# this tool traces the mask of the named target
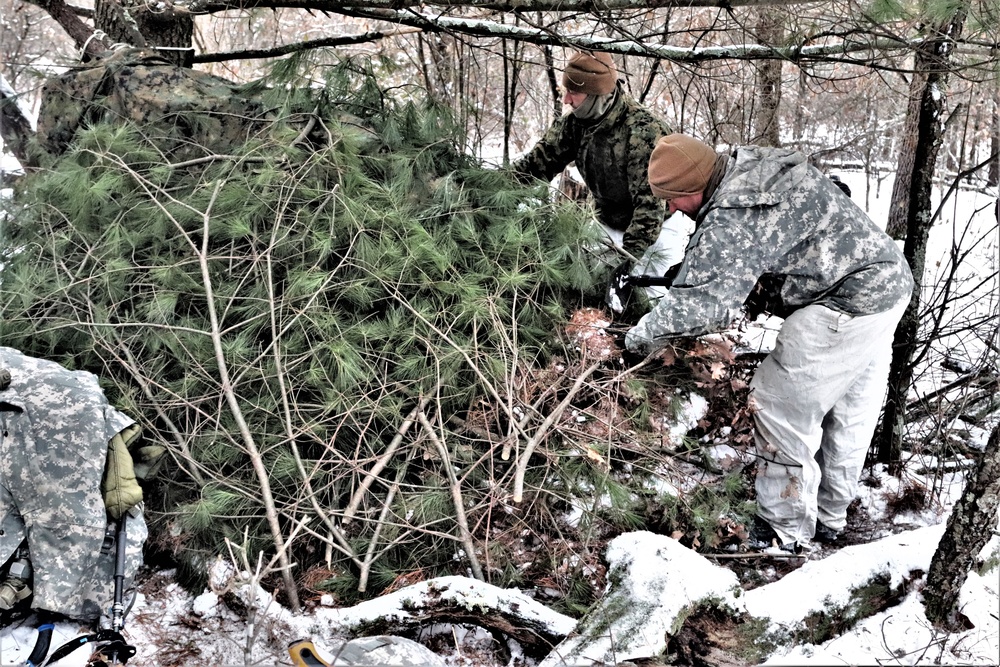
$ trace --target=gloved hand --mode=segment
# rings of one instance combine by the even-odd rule
[[[622,314],[632,302],[634,289],[629,280],[632,267],[632,261],[624,261],[611,274],[609,278],[604,301],[614,314]]]
[[[629,349],[626,344],[626,336],[633,326],[629,324],[623,325],[612,325],[605,330],[614,337],[616,350],[619,355],[620,364],[626,369],[634,367],[646,359],[648,355],[645,351],[639,350],[634,351]]]
[[[762,314],[785,316],[785,311],[781,297],[781,290],[785,277],[774,274],[766,273],[759,278],[752,291],[743,304],[748,319],[752,321]]]

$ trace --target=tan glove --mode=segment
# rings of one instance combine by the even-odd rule
[[[106,508],[112,519],[118,520],[131,508],[143,500],[142,490],[137,481],[133,461],[127,445],[137,438],[140,430],[136,424],[116,434],[109,442],[104,478],[102,484],[102,492]]]

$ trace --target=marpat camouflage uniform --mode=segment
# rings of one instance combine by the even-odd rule
[[[60,156],[74,140],[78,131],[100,121],[132,122],[151,138],[170,161],[176,162],[205,156],[214,152],[229,153],[242,146],[259,132],[270,115],[261,102],[246,92],[246,88],[225,79],[194,70],[175,66],[154,53],[127,47],[104,59],[75,66],[59,76],[47,80],[43,89],[37,132],[39,152],[32,154],[32,162],[42,164],[47,158]]]
[[[804,154],[788,150],[749,146],[738,149],[715,193],[702,206],[679,273],[665,296],[626,335],[626,345],[631,351],[648,352],[663,346],[670,337],[699,335],[726,328],[736,317],[759,277],[771,273],[784,278],[780,296],[787,311],[816,303],[850,315],[868,315],[887,311],[911,294],[913,283],[908,265],[897,245],[866,216],[832,181],[808,163]]]
[[[660,232],[665,216],[665,203],[653,196],[648,184],[647,173],[650,154],[658,138],[671,133],[669,127],[618,88],[618,97],[604,116],[596,121],[582,120],[571,114],[558,118],[531,151],[513,164],[514,171],[522,175],[550,181],[574,161],[594,198],[598,219],[608,227],[624,232],[623,248],[637,258],[655,241]]]
[[[13,349],[0,346],[0,366],[11,373],[11,385],[0,393],[0,564],[7,559],[27,535],[29,555],[33,570],[33,608],[53,611],[76,619],[93,621],[110,608],[113,595],[114,552],[106,548],[102,554],[108,522],[101,487],[109,439],[135,422],[109,405],[95,375],[81,371],[70,371],[55,363],[30,357]],[[146,527],[138,508],[133,508],[128,521],[127,576],[130,580],[140,562]]]

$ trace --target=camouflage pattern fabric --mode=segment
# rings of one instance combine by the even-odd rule
[[[172,162],[190,159],[216,152],[226,153],[242,145],[259,130],[267,115],[261,104],[246,93],[244,87],[219,77],[173,65],[156,54],[127,47],[100,61],[77,66],[45,83],[38,121],[38,148],[32,157],[35,163],[41,163],[46,156],[57,157],[67,149],[79,129],[102,120],[131,121],[156,141],[157,145]]]
[[[647,353],[660,347],[671,337],[699,335],[723,329],[733,321],[760,276],[770,273],[783,278],[780,297],[788,312],[815,303],[852,316],[883,313],[911,295],[913,283],[908,264],[894,241],[874,224],[831,180],[807,162],[805,155],[790,150],[748,146],[737,149],[717,190],[698,212],[695,231],[690,240],[680,272],[665,296],[626,334],[626,346],[633,351]]]
[[[653,196],[648,184],[647,171],[650,154],[658,138],[671,133],[668,125],[654,116],[619,88],[617,98],[606,114],[597,121],[582,120],[571,114],[558,118],[532,150],[512,165],[515,172],[523,176],[550,181],[574,161],[593,195],[598,219],[608,227],[624,232],[623,248],[637,258],[656,240],[665,217],[665,203]]]
[[[55,363],[26,356],[15,350],[0,346],[0,366],[10,371],[12,384],[0,393],[0,561],[6,561],[26,535],[34,575],[32,607],[60,613],[75,619],[94,621],[110,606],[113,594],[114,551],[106,548],[102,555],[108,521],[101,490],[108,440],[134,422],[108,404],[94,374],[68,370]],[[128,578],[133,575],[141,560],[141,547],[147,531],[137,506],[128,521]]]

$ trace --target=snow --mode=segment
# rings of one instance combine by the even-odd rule
[[[453,600],[468,608],[497,609],[516,612],[518,616],[534,621],[558,634],[565,634],[571,631],[575,624],[570,618],[553,611],[519,591],[503,589],[469,578],[453,576],[418,583],[391,594],[382,596],[345,609],[326,609],[316,611],[316,624],[326,624],[335,630],[339,627],[353,627],[363,624],[366,619],[377,618],[404,619],[413,616],[414,609],[420,608],[425,600],[432,597],[444,600]]]
[[[607,559],[612,568],[628,568],[633,594],[657,612],[646,615],[664,632],[688,602],[713,596],[759,617],[769,618],[774,628],[788,630],[807,613],[846,603],[849,590],[870,580],[875,574],[888,574],[896,586],[913,571],[925,571],[944,527],[938,524],[890,536],[868,544],[846,547],[823,559],[811,561],[777,581],[749,591],[737,598],[732,594],[737,585],[735,574],[664,536],[644,532],[623,534],[609,545]],[[852,629],[820,645],[800,644],[780,649],[764,665],[931,664],[994,665],[1000,663],[1000,571],[995,567],[982,576],[972,572],[961,593],[961,609],[974,627],[949,635],[933,628],[924,615],[919,590],[913,589],[900,604],[862,620]],[[166,586],[157,602],[139,597],[126,628],[129,641],[139,647],[139,654],[129,664],[139,667],[159,664],[158,651],[186,644],[196,646],[200,655],[180,664],[244,664],[242,647],[249,641],[246,626],[210,591],[192,597],[173,582]],[[322,655],[333,655],[338,645],[337,629],[377,615],[407,615],[406,606],[425,595],[431,585],[459,596],[467,593],[473,605],[502,605],[513,600],[562,633],[569,633],[576,624],[569,618],[550,611],[517,591],[506,591],[465,578],[453,577],[418,584],[347,609],[318,608],[311,613],[295,615],[263,597],[257,625],[270,628],[256,639],[271,644],[270,650],[255,655],[270,655],[275,664],[288,664],[284,648],[296,638],[311,637]],[[34,629],[23,626],[0,632],[0,665],[20,665],[34,643]],[[54,648],[78,634],[76,624],[59,623],[53,641]],[[59,663],[66,667],[86,665],[87,651],[83,648]],[[984,556],[998,552],[1000,541],[995,537],[984,550]],[[182,620],[194,615],[201,621]],[[163,642],[165,631],[172,642]]]
[[[747,611],[758,617],[768,617],[777,629],[790,629],[803,618],[814,612],[848,604],[852,590],[864,586],[877,575],[889,575],[889,586],[898,587],[912,570],[926,571],[944,529],[943,523],[883,538],[877,542],[878,549],[873,551],[872,544],[845,547],[823,560],[809,562],[775,582],[747,592],[744,601]]]
[[[997,622],[1000,575],[995,567],[985,577],[973,572],[963,587],[961,597],[962,611],[975,627],[965,632],[948,634],[934,628],[926,619],[919,591],[910,592],[901,604],[871,616],[858,623],[852,630],[821,645],[803,644],[792,647],[762,663],[766,665],[842,665],[885,664],[908,665],[932,664],[945,665],[1000,665],[1000,651]]]
[[[694,428],[708,412],[709,404],[706,399],[696,394],[692,394],[684,398],[675,421],[668,429],[670,443],[680,443],[687,432]]]
[[[644,531],[622,534],[610,542],[606,554],[609,570],[609,581],[615,582],[607,594],[578,626],[573,636],[562,643],[541,663],[539,667],[559,667],[566,664],[608,664],[660,654],[666,649],[666,639],[691,602],[711,598],[730,608],[737,608],[736,597],[740,587],[735,574],[714,565],[705,558],[669,537]]]

